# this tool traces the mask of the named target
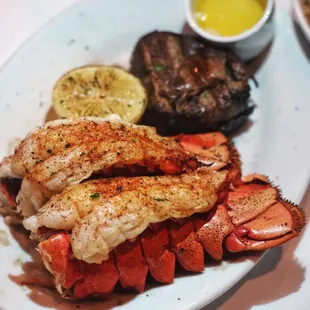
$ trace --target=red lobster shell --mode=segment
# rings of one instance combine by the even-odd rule
[[[172,283],[174,279],[176,260],[186,270],[193,272],[202,272],[205,267],[205,261],[209,259],[222,260],[225,252],[237,252],[253,250],[263,250],[277,246],[297,236],[303,227],[305,220],[304,213],[294,204],[281,198],[279,191],[276,187],[272,186],[267,178],[258,174],[241,178],[239,157],[235,149],[222,134],[212,134],[189,136],[180,136],[176,138],[185,150],[195,154],[200,162],[214,170],[229,169],[230,189],[224,189],[218,196],[218,202],[209,212],[202,214],[197,214],[185,219],[172,219],[159,223],[153,224],[134,240],[128,240],[118,246],[111,252],[108,259],[99,264],[90,264],[75,258],[71,249],[70,238],[70,231],[60,231],[52,232],[50,236],[39,244],[39,251],[48,270],[55,276],[57,289],[66,297],[84,298],[90,295],[100,296],[106,298],[112,293],[118,281],[124,289],[133,289],[138,292],[144,292],[148,272],[157,281],[161,283]],[[41,229],[41,234],[47,233]]]

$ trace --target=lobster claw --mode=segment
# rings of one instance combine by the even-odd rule
[[[254,219],[236,228],[225,240],[225,245],[228,251],[233,252],[238,252],[252,250],[265,250],[279,245],[297,236],[304,225],[304,218],[301,211],[297,207],[297,206],[287,201],[281,200],[270,207],[264,212]]]

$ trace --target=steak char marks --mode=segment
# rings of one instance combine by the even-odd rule
[[[146,112],[141,123],[157,127],[159,134],[168,135],[184,132],[189,133],[194,133],[212,131],[221,131],[226,134],[232,133],[243,125],[253,110],[253,106],[249,104],[250,90],[248,83],[248,75],[244,63],[232,53],[215,48],[202,42],[197,37],[157,31],[148,34],[141,38],[135,47],[131,61],[131,72],[141,80],[148,92],[149,102]]]

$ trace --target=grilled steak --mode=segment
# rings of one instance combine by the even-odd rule
[[[131,61],[131,72],[141,79],[149,94],[149,102],[147,110],[142,120],[144,124],[155,126],[160,134],[166,135],[175,134],[183,132],[190,133],[213,131],[221,131],[226,134],[230,134],[243,125],[254,109],[249,103],[250,89],[248,83],[248,77],[245,66],[241,60],[231,53],[211,46],[192,36],[157,31],[148,34],[141,38],[134,49]]]

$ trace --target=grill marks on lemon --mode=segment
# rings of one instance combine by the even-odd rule
[[[147,97],[146,92],[139,79],[121,69],[107,66],[88,66],[75,69],[63,75],[56,83],[53,92],[53,105],[58,116],[62,118],[66,118],[75,119],[88,116],[105,117],[111,114],[118,114],[123,119],[129,122],[137,123],[143,115],[147,102]]]

